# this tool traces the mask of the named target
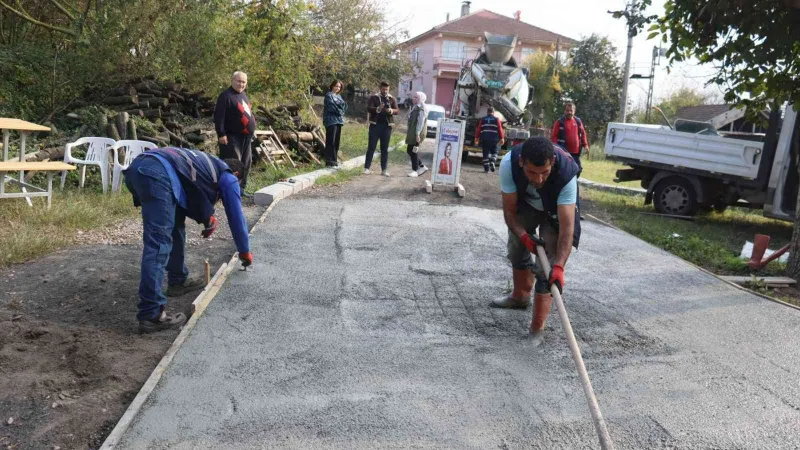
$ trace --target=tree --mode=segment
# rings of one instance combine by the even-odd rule
[[[613,121],[616,117],[622,86],[622,70],[616,60],[617,51],[608,38],[594,34],[584,39],[570,52],[571,62],[560,74],[561,85],[563,89],[561,100],[561,104],[567,101],[575,102],[577,111],[583,122],[589,137],[596,139],[604,135],[608,122]]]
[[[771,104],[773,108],[784,101],[792,102],[796,110],[800,105],[800,38],[800,3],[796,0],[763,0],[756,2],[740,0],[722,0],[715,2],[698,2],[691,0],[668,0],[665,5],[665,14],[651,28],[651,38],[661,35],[662,41],[670,43],[667,53],[671,63],[697,58],[701,63],[714,63],[719,70],[711,82],[725,87],[725,100],[747,108],[748,115],[754,116]],[[800,277],[800,214],[795,222],[788,266],[789,275],[795,278]],[[793,139],[793,154],[799,157],[798,139]],[[800,195],[795,212],[800,213]]]
[[[689,87],[682,87],[677,90],[670,93],[656,105],[664,114],[670,122],[674,122],[677,117],[678,110],[685,107],[695,106],[707,104],[711,100],[709,96]],[[646,116],[646,111],[642,110],[633,111],[631,115],[634,123],[647,123],[656,124],[663,123],[663,119],[659,113],[651,111],[649,122],[645,120]]]
[[[800,29],[797,25],[800,21],[800,3],[795,0],[764,0],[757,2],[749,2],[741,0],[729,0],[714,2],[698,2],[690,0],[668,0],[665,5],[665,15],[652,25],[650,37],[661,35],[662,41],[669,44],[667,55],[671,63],[697,58],[701,63],[714,63],[718,69],[717,74],[708,82],[725,86],[725,101],[746,107],[751,116],[766,109],[772,99],[789,100],[800,106]]]
[[[406,37],[407,33],[400,26],[389,21],[383,3],[378,0],[314,0],[312,18],[314,28],[314,41],[316,45],[316,62],[314,71],[317,85],[326,88],[333,78],[340,79],[346,83],[361,88],[374,88],[382,79],[396,85],[402,75],[412,72],[414,68],[407,54],[396,51],[401,37]]]
[[[547,52],[536,52],[523,62],[529,70],[528,80],[533,89],[533,97],[531,107],[534,119],[533,125],[540,128],[548,128],[561,113],[558,109],[558,103],[562,89],[559,76],[556,70],[555,58]]]

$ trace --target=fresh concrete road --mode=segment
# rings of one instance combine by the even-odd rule
[[[173,448],[338,448],[345,449],[418,448],[442,449],[599,448],[591,419],[557,314],[551,313],[545,348],[535,349],[524,339],[531,312],[488,309],[488,301],[506,288],[511,274],[504,257],[505,231],[501,211],[376,198],[330,199],[299,196],[279,203],[255,233],[252,246],[258,262],[250,272],[235,271],[181,349],[119,447],[128,449]],[[800,312],[739,291],[632,237],[599,224],[584,222],[583,245],[568,262],[565,300],[601,406],[618,449],[668,448],[769,449],[800,448]]]

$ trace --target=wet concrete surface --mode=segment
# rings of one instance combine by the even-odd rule
[[[258,262],[248,272],[234,271],[172,363],[120,445],[124,449],[165,448],[331,448],[354,449],[395,448],[565,448],[599,448],[581,386],[555,309],[550,315],[545,346],[533,349],[525,338],[532,311],[491,310],[487,303],[510,285],[510,270],[505,259],[506,230],[500,210],[383,198],[319,198],[311,194],[280,202],[254,233],[252,246]],[[738,290],[635,238],[599,224],[584,221],[582,247],[568,261],[565,300],[595,391],[617,448],[767,449],[800,448],[800,312]]]

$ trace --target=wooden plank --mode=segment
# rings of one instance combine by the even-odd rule
[[[797,281],[791,278],[785,277],[756,277],[756,280],[763,281],[766,286],[783,286],[796,285]],[[754,278],[746,276],[720,276],[721,279],[741,285],[744,285],[752,282]]]
[[[29,122],[18,119],[8,118],[0,118],[0,129],[8,130],[29,131],[50,131],[50,128]]]
[[[0,171],[6,172],[21,171],[56,171],[73,170],[77,168],[72,165],[61,162],[54,161],[46,162],[34,162],[4,161],[0,163]]]

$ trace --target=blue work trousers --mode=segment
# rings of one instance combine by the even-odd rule
[[[183,284],[188,277],[189,271],[185,264],[185,215],[182,208],[177,203],[168,174],[162,163],[154,157],[140,157],[135,159],[125,174],[125,181],[128,188],[141,205],[143,228],[143,247],[139,291],[138,320],[150,320],[159,315],[167,301],[162,289],[165,270],[168,274],[169,285]]]

